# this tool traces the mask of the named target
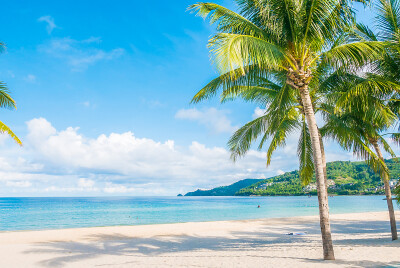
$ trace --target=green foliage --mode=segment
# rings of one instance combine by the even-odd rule
[[[315,195],[317,194],[316,190],[305,191],[299,177],[299,171],[296,170],[277,176],[262,180],[258,179],[248,179],[242,180],[228,186],[223,186],[208,190],[198,190],[185,194],[185,196],[229,196],[238,195],[242,196],[257,195],[263,196],[302,195],[308,194]],[[375,194],[384,194],[383,188],[376,190],[375,189],[383,186],[380,177],[364,162],[336,161],[327,163],[327,172],[328,180],[333,180],[335,183],[335,187],[331,187],[327,190],[330,194],[343,195],[353,195],[362,194],[366,195]],[[391,159],[384,161],[388,167],[391,180],[400,178],[400,164],[399,159]],[[265,183],[274,183],[264,189],[258,188]],[[315,183],[315,175],[312,182]]]
[[[279,195],[305,195],[304,191],[302,190],[302,186],[299,177],[299,173],[296,169],[296,171],[288,172],[282,175],[277,176],[264,180],[258,182],[250,186],[240,190],[234,195],[246,196],[251,195],[272,196]],[[274,183],[270,186],[267,186],[266,189],[262,189],[258,188],[258,187],[266,183]]]
[[[382,194],[384,193],[383,189],[375,190],[383,185],[379,176],[364,162],[338,161],[327,163],[327,179],[335,181],[335,186],[327,188],[330,194],[344,195],[367,194]],[[305,191],[299,179],[299,171],[288,172],[284,174],[263,180],[240,190],[235,194],[238,195],[246,196],[253,195],[269,196],[280,195],[293,195],[316,194],[316,190]],[[391,180],[400,178],[400,165],[397,158],[384,161],[388,167]],[[268,186],[264,189],[260,187],[260,186],[266,183],[273,183],[272,185]],[[314,175],[312,182],[315,182],[315,177]]]
[[[9,91],[6,84],[5,83],[0,81],[0,108],[15,109],[16,109],[16,104],[15,102],[9,94]],[[2,122],[0,120],[0,133],[5,133],[9,135],[16,143],[22,146],[22,142],[21,141],[12,131],[9,127]],[[5,47],[4,43],[0,41],[0,53],[4,51]]]
[[[264,116],[251,121],[234,133],[228,143],[233,161],[244,156],[255,142],[260,141],[258,149],[267,151],[267,166],[271,163],[273,153],[280,147],[284,147],[288,136],[299,129],[301,133],[298,145],[298,154],[300,165],[300,177],[303,184],[307,184],[311,179],[314,172],[314,164],[312,144],[309,134],[299,88],[306,86],[309,90],[316,113],[319,109],[320,103],[324,103],[324,96],[318,92],[320,86],[331,74],[336,75],[337,69],[353,69],[380,58],[385,44],[375,40],[367,40],[351,39],[349,34],[354,25],[354,21],[351,0],[306,0],[302,1],[288,0],[247,1],[236,0],[238,13],[216,4],[200,2],[190,7],[192,11],[216,26],[217,33],[209,40],[210,53],[215,66],[220,71],[220,76],[212,80],[195,95],[191,102],[196,103],[214,97],[221,91],[220,98],[221,102],[238,98],[266,107]]]

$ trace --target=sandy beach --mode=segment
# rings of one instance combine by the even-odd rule
[[[186,223],[134,226],[103,227],[34,231],[0,232],[0,267],[168,267],[340,267],[400,267],[400,241],[391,241],[387,211],[366,213],[340,214],[332,215],[332,228],[337,261],[323,261],[318,216],[251,220]],[[307,232],[307,235],[286,235],[291,232]],[[397,219],[400,219],[400,213],[397,211]]]

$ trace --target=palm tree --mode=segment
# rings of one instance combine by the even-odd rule
[[[364,74],[364,78],[353,74],[341,74],[341,76],[336,78],[334,82],[328,86],[334,88],[329,99],[330,103],[323,104],[323,108],[326,124],[321,130],[322,135],[334,139],[346,150],[353,150],[354,154],[366,160],[370,167],[379,173],[384,185],[390,220],[392,240],[398,240],[394,210],[389,183],[389,177],[388,170],[383,157],[381,147],[393,157],[397,157],[383,136],[391,134],[393,139],[399,141],[399,134],[384,133],[398,120],[397,111],[393,111],[393,97],[400,92],[400,85],[392,82],[384,77],[374,74]],[[374,149],[375,153],[368,149],[370,147]]]
[[[343,35],[343,31],[353,24],[352,10],[347,6],[347,1],[339,0],[305,0],[300,2],[293,0],[236,0],[239,9],[238,13],[213,3],[199,3],[190,7],[201,16],[208,19],[217,25],[217,33],[208,41],[213,61],[220,72],[221,76],[213,80],[194,97],[194,102],[213,96],[221,86],[227,91],[239,81],[246,81],[249,86],[251,81],[257,80],[257,74],[272,81],[283,75],[287,92],[297,92],[303,107],[304,116],[310,135],[318,192],[320,223],[323,245],[323,255],[325,260],[334,260],[334,256],[329,219],[329,211],[327,190],[324,175],[325,166],[321,149],[321,144],[309,88],[314,79],[314,75],[320,65],[328,65],[332,68],[343,66],[359,66],[370,60],[377,58],[382,44],[376,41],[351,42],[335,45],[339,37]],[[290,128],[290,124],[281,127]]]
[[[12,109],[16,109],[16,104],[15,102],[9,94],[9,91],[5,83],[4,83],[0,81],[0,107],[3,108]],[[22,146],[22,142],[19,139],[12,131],[7,125],[0,121],[0,133],[5,133],[9,135],[18,144]],[[0,52],[4,51],[6,45],[2,42],[0,42]]]
[[[387,42],[390,44],[383,60],[378,62],[376,66],[376,71],[378,71],[393,81],[400,82],[400,0],[380,0],[377,9],[378,13],[377,18],[377,27],[379,31],[379,36],[375,37],[371,31],[371,36],[377,40],[379,39]],[[398,184],[394,190],[399,205],[400,203],[400,184]],[[399,101],[394,101],[392,107],[398,110],[400,103]],[[393,238],[393,226],[392,229],[392,238],[397,240],[397,232],[395,238]],[[400,100],[400,94],[397,94],[396,99]],[[389,217],[395,221],[394,214]],[[400,118],[400,113],[396,112],[398,118]],[[388,193],[385,194],[390,196],[390,187]],[[385,188],[386,190],[386,183]]]
[[[376,27],[378,32],[376,34],[365,25],[358,25],[355,34],[356,40],[381,41],[386,42],[387,46],[383,58],[375,62],[370,66],[370,70],[390,81],[400,83],[400,0],[379,0],[376,7]],[[392,239],[397,240],[397,233],[390,189],[388,182],[388,178],[382,178],[385,184],[385,191],[387,198],[390,216],[392,233]],[[400,108],[400,95],[398,92],[394,92],[391,101],[387,104],[390,106],[391,110],[397,117],[397,123],[400,118],[399,106]],[[380,158],[383,159],[379,146],[374,142],[372,144]],[[400,204],[399,198],[400,194],[400,185],[398,185],[394,191]],[[397,140],[400,134],[392,133],[392,138]]]

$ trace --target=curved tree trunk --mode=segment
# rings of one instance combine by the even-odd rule
[[[326,168],[324,164],[322,155],[321,150],[320,136],[316,121],[311,99],[308,89],[308,85],[303,85],[302,87],[298,87],[300,93],[307,122],[311,138],[312,143],[314,163],[315,167],[318,196],[319,203],[320,225],[322,237],[323,247],[323,254],[325,260],[335,260],[330,226],[327,187],[325,177]]]
[[[389,182],[389,177],[387,173],[384,173],[382,178],[381,178],[384,183],[385,192],[386,196],[387,204],[389,213],[391,229],[392,240],[397,240],[398,238],[396,223],[394,210]],[[378,144],[376,140],[375,139],[372,143],[379,158],[383,161],[384,161],[384,159]]]

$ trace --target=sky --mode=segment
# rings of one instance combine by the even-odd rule
[[[232,133],[240,126],[259,115],[263,107],[241,102],[219,104],[218,98],[195,105],[189,103],[196,92],[218,74],[210,62],[206,43],[215,30],[206,21],[188,12],[187,8],[194,1],[117,1],[112,4],[108,1],[8,1],[2,5],[0,40],[6,43],[7,49],[0,57],[0,80],[7,84],[18,107],[17,111],[0,110],[0,120],[9,126],[23,141],[21,148],[5,135],[0,135],[0,196],[65,196],[150,195],[167,196],[194,190],[230,184],[244,178],[265,178],[297,169],[296,142],[298,138],[295,132],[289,139],[286,146],[277,151],[270,166],[266,168],[264,152],[251,150],[246,157],[233,164],[225,145]],[[355,160],[350,153],[343,151],[332,142],[327,142],[327,160]],[[360,8],[359,15],[361,20],[370,24],[372,13]],[[236,8],[231,1],[213,1],[230,8]]]

